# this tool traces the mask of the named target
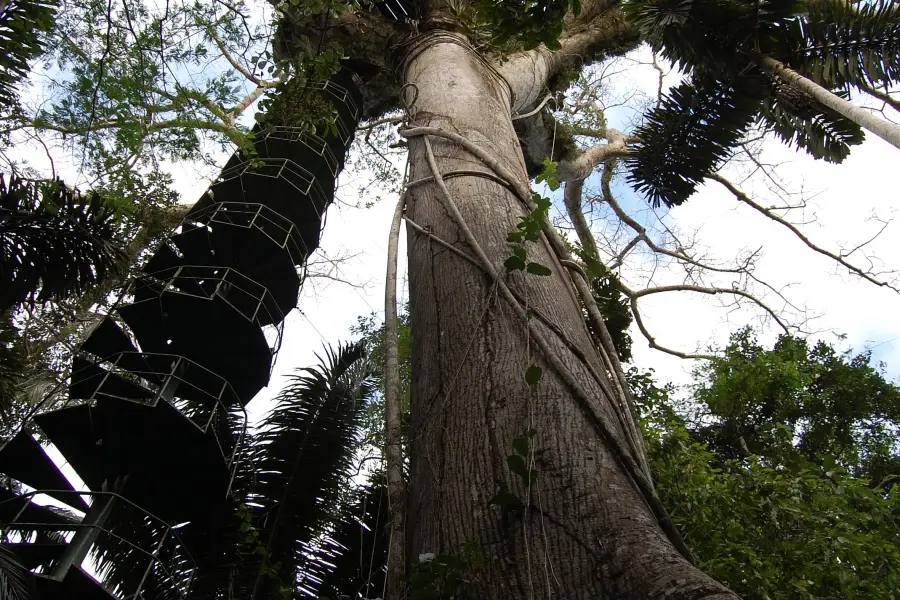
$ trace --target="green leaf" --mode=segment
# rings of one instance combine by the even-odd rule
[[[510,232],[507,237],[507,241],[510,243],[522,243],[525,238],[525,233],[522,231],[516,231],[514,232]]]
[[[540,276],[549,276],[553,273],[549,268],[539,263],[533,262],[528,262],[526,269],[528,273]]]
[[[543,213],[546,213],[549,209],[551,207],[552,203],[550,199],[536,194],[535,202],[537,209]]]
[[[584,261],[587,273],[591,279],[605,277],[609,272],[606,266],[598,260],[589,256],[582,256],[583,261]]]
[[[525,506],[520,499],[509,491],[501,491],[489,500],[489,505],[495,505],[503,507],[521,508]]]
[[[526,251],[524,247],[522,246],[518,246],[513,248],[513,256],[517,257],[523,260],[524,261],[526,257]]]
[[[509,271],[523,270],[526,268],[526,264],[525,260],[517,256],[511,256],[504,262],[504,266],[508,272]]]
[[[528,441],[528,437],[522,436],[516,437],[513,441],[513,448],[516,453],[524,457],[528,456],[529,445]]]
[[[522,456],[516,455],[507,456],[507,463],[510,471],[520,476],[526,484],[529,482],[530,471],[527,466]]]
[[[526,383],[530,386],[534,386],[539,383],[542,378],[543,372],[541,368],[535,365],[531,365],[526,371],[525,375],[525,379]]]

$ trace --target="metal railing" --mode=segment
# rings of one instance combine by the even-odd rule
[[[141,575],[138,583],[134,590],[119,590],[124,600],[157,600],[144,594],[145,588],[154,576],[156,585],[164,584],[173,598],[188,600],[197,565],[174,526],[170,525],[157,516],[142,508],[115,492],[59,490],[34,490],[0,503],[22,502],[22,507],[10,522],[2,524],[2,543],[33,543],[33,538],[26,533],[47,530],[83,532],[88,531],[93,534],[90,545],[95,557],[105,543],[96,541],[102,537],[113,544],[120,544],[119,551],[133,551],[149,560]],[[156,527],[156,533],[159,537],[150,551],[112,529],[116,524],[71,522],[60,524],[22,521],[21,517],[32,503],[35,496],[48,494],[88,496],[93,499],[92,505],[104,501],[127,507],[132,513],[148,520],[142,524],[146,527]],[[52,569],[49,565],[37,572],[42,576],[59,581],[64,580],[66,568],[60,571],[56,564]],[[51,562],[57,563],[66,561],[65,550],[63,556]],[[82,566],[84,558],[80,561],[72,562],[72,566]],[[17,536],[10,540],[11,532],[16,532]],[[73,541],[66,543],[66,551]],[[101,564],[101,571],[105,570]]]

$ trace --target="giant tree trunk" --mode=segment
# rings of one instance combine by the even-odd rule
[[[464,544],[473,544],[484,561],[471,584],[479,599],[546,598],[734,599],[734,595],[685,561],[667,539],[638,491],[569,389],[528,337],[526,328],[484,272],[424,234],[408,229],[413,358],[412,413],[410,432],[411,477],[407,529],[407,555],[413,563],[421,553],[460,554]],[[403,80],[416,88],[412,125],[444,128],[460,134],[495,155],[513,173],[527,184],[524,162],[511,121],[510,94],[506,83],[458,35],[431,31],[408,48]],[[511,251],[506,238],[526,211],[513,194],[492,179],[468,175],[447,176],[446,184],[476,239],[499,270]],[[564,271],[543,242],[528,244],[529,259],[551,267],[552,277],[512,274],[507,281],[602,369],[584,324],[581,309]],[[408,198],[408,217],[467,254],[474,254],[444,207],[434,183],[415,187]],[[552,346],[583,387],[599,401],[609,423],[615,423],[614,399],[607,396],[570,349],[547,329]],[[531,444],[537,477],[530,489],[507,466],[506,456],[514,454],[513,439],[533,428],[537,433]],[[489,169],[458,145],[440,138],[431,138],[441,172]],[[422,138],[410,139],[411,181],[431,176]],[[503,511],[488,501],[501,491],[512,492],[528,506],[525,514]],[[532,363],[543,368],[543,378],[535,387],[525,384],[524,373]]]

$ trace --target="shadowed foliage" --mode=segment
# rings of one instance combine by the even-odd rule
[[[638,140],[629,181],[654,204],[678,205],[685,201],[708,173],[719,168],[754,123],[814,157],[838,164],[846,158],[851,148],[864,140],[862,128],[821,104],[801,90],[759,69],[755,58],[766,55],[788,63],[820,85],[844,96],[851,86],[885,85],[900,79],[900,9],[886,2],[852,5],[839,0],[807,3],[797,0],[738,1],[712,0],[633,0],[625,4],[626,13],[655,50],[692,77],[675,88],[648,114],[646,122],[634,132]]]
[[[369,523],[370,502],[377,505],[378,485],[357,489],[352,479],[361,426],[374,387],[371,364],[362,345],[349,345],[327,350],[319,365],[293,374],[274,400],[274,406],[249,440],[230,494],[215,506],[209,506],[201,518],[178,530],[198,567],[192,589],[192,598],[202,600],[229,597],[252,599],[303,597],[315,594],[323,579],[336,583],[357,581],[348,575],[330,575],[348,546],[352,530],[359,530],[359,520]],[[366,546],[371,553],[372,543],[361,539]]]
[[[116,272],[123,256],[116,243],[115,215],[96,194],[82,196],[66,188],[61,181],[27,182],[13,176],[8,185],[0,175],[0,310],[10,309],[20,303],[32,303],[66,298],[84,292]]]
[[[0,598],[7,600],[34,600],[36,596],[32,580],[27,570],[20,563],[12,549],[4,545],[0,545]]]
[[[41,0],[6,0],[0,10],[0,46],[3,50],[0,54],[0,111],[8,111],[17,101],[16,87],[29,73],[28,61],[42,53],[41,35],[52,29],[57,2]]]
[[[341,521],[329,536],[329,543],[322,551],[330,566],[322,573],[318,591],[321,596],[335,598],[345,595],[355,598],[377,598],[383,596],[385,581],[385,566],[388,552],[386,530],[389,518],[387,490],[383,473],[376,472],[369,477],[369,483],[352,491],[343,505]]]

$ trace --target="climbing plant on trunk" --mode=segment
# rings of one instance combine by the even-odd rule
[[[367,119],[378,119],[389,109],[403,108],[399,132],[410,148],[406,206],[413,360],[408,455],[410,472],[405,525],[405,561],[414,594],[469,592],[483,598],[508,598],[542,594],[571,598],[735,598],[734,594],[695,568],[689,552],[654,494],[621,367],[602,318],[596,330],[603,342],[597,344],[584,324],[583,307],[598,316],[589,285],[546,217],[549,201],[532,194],[529,182],[555,147],[540,113],[547,93],[562,92],[583,65],[636,46],[640,38],[614,2],[598,1],[575,6],[551,2],[525,7],[499,2],[380,2],[373,11],[335,6],[335,16],[302,5],[295,9],[283,5],[277,46],[284,57],[308,48],[311,40],[339,44],[351,67],[366,73]],[[559,177],[581,179],[605,159],[629,154],[625,143],[583,154],[561,139]],[[527,35],[517,38],[509,26],[518,17]],[[848,144],[859,141],[854,129],[845,127]],[[389,598],[402,587],[389,581]],[[747,127],[741,116],[732,129]],[[640,141],[653,143],[650,131]]]

